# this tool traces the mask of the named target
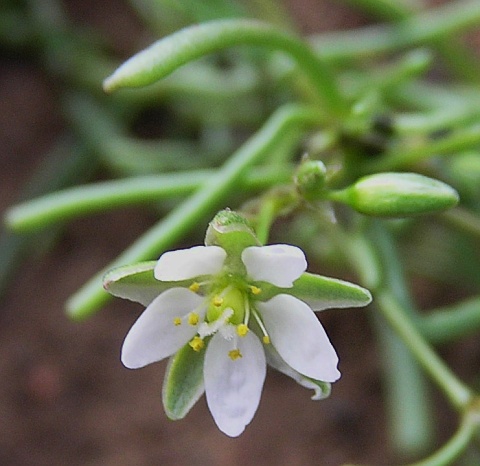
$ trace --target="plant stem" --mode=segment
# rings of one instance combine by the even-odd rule
[[[466,413],[463,418],[459,427],[455,434],[437,451],[433,455],[418,462],[413,463],[407,466],[446,466],[451,465],[453,461],[459,458],[471,441],[478,429],[478,420],[474,418],[477,413]]]
[[[297,129],[322,124],[324,119],[324,114],[315,108],[291,104],[277,110],[261,129],[233,154],[231,158],[194,194],[149,230],[104,269],[93,277],[75,294],[67,301],[67,311],[74,318],[78,319],[88,317],[106,303],[109,296],[102,288],[102,278],[105,272],[114,267],[156,257],[177,241],[205,217],[221,207],[227,194],[236,190],[239,182],[245,171],[266,156],[278,146],[285,137],[293,137]]]
[[[374,300],[385,318],[410,351],[417,361],[445,393],[454,406],[459,409],[464,409],[470,401],[472,393],[449,369],[428,344],[415,325],[419,322],[419,315],[415,312],[404,280],[399,257],[396,256],[395,248],[386,229],[381,221],[371,221],[369,235],[379,256],[379,261],[384,268],[384,282],[380,284],[374,296]]]
[[[255,231],[257,238],[262,245],[267,244],[268,239],[270,230],[273,223],[277,215],[276,200],[272,197],[267,196],[263,201],[261,205],[260,210],[257,216],[257,219]]]
[[[97,161],[84,150],[75,146],[74,141],[68,140],[61,140],[46,157],[43,164],[43,168],[33,175],[23,193],[22,198],[43,194],[47,192],[52,192],[80,181],[84,181],[92,176],[97,166]],[[24,258],[34,250],[38,250],[41,244],[50,244],[57,233],[57,229],[47,231],[42,235],[35,234],[29,235],[14,235],[9,232],[2,232],[0,238],[0,296],[6,290],[11,276]],[[64,156],[69,153],[69,157]]]
[[[472,333],[477,332],[480,328],[480,295],[462,302],[446,307],[433,310],[426,315],[422,316],[419,323],[421,331],[431,343],[442,343],[454,340]]]
[[[435,141],[430,140],[418,147],[401,151],[393,151],[388,153],[380,159],[364,165],[366,173],[392,170],[402,168],[435,155],[444,155],[470,148],[480,143],[480,125],[476,124],[470,127],[457,130],[452,134]]]
[[[480,71],[477,59],[461,42],[457,37],[442,37],[436,41],[436,49],[448,63],[449,69],[455,72],[461,77],[475,83],[479,82]],[[392,21],[401,21],[418,14],[417,8],[422,5],[415,5],[411,2],[404,2],[396,0],[349,0],[349,3],[367,10],[381,19]]]
[[[318,56],[327,61],[352,60],[361,60],[375,55],[384,54],[406,48],[413,47],[433,42],[476,25],[480,22],[480,3],[476,0],[467,0],[448,3],[435,9],[431,9],[424,12],[397,22],[393,25],[385,26],[372,26],[350,32],[329,33],[312,37],[311,42]]]
[[[480,238],[480,217],[474,213],[469,211],[464,208],[457,207],[447,211],[443,213],[440,219],[442,219],[447,223],[455,227],[464,231],[473,236]]]
[[[81,186],[47,195],[15,206],[9,209],[6,214],[6,221],[8,226],[16,231],[29,231],[44,227],[55,222],[69,220],[87,214],[130,205],[157,202],[162,199],[189,194],[212,178],[215,174],[215,170],[197,170],[186,172],[128,178],[120,180],[108,181]],[[272,168],[257,168],[242,179],[241,188],[248,191],[269,186],[288,181],[291,177],[292,169],[276,167]]]
[[[453,406],[460,410],[464,410],[472,399],[472,393],[468,387],[457,378],[426,342],[420,333],[412,323],[404,309],[390,291],[386,290],[382,290],[375,295],[375,299],[382,313],[396,333],[410,350],[416,359],[430,376],[443,391]]]
[[[430,446],[433,437],[432,408],[424,374],[420,371],[420,366],[399,336],[390,328],[385,328],[385,323],[379,315],[376,320],[378,332],[378,338],[382,347],[386,384],[387,403],[393,439],[398,450],[408,452],[413,455],[423,452]],[[406,284],[401,261],[391,237],[380,221],[374,221],[369,224],[366,234],[372,245],[366,252],[374,253],[378,262],[371,260],[366,262],[371,267],[376,265],[380,268],[377,273],[381,278],[374,290],[388,289],[403,308],[408,310],[408,317],[416,322],[418,316],[414,309],[413,302]]]

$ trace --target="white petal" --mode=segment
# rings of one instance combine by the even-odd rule
[[[308,377],[327,382],[333,382],[341,376],[337,369],[338,357],[322,326],[311,309],[305,303],[290,295],[280,294],[264,303],[258,302],[257,307],[260,312],[272,343],[284,361],[295,370]]]
[[[300,385],[306,388],[314,390],[314,395],[310,398],[315,401],[327,398],[330,394],[330,383],[320,381],[316,381],[301,374],[285,363],[273,346],[274,345],[266,345],[265,350],[267,358],[267,362],[270,366],[295,380]]]
[[[246,336],[227,341],[219,332],[214,336],[208,345],[205,357],[204,368],[204,377],[207,403],[218,428],[228,436],[235,437],[241,434],[252,419],[257,409],[260,399],[266,372],[266,362],[263,348],[258,338],[252,332],[248,332]],[[232,360],[227,353],[235,348],[239,348],[242,357]]]
[[[136,321],[128,333],[123,343],[121,359],[125,366],[132,369],[142,367],[172,355],[188,342],[197,333],[197,326],[190,325],[184,320],[181,325],[174,325],[174,319],[178,317],[182,318],[195,309],[202,321],[206,308],[200,308],[204,299],[185,288],[172,288],[159,295],[145,310]]]
[[[154,270],[154,275],[157,280],[164,281],[176,281],[192,279],[198,276],[205,275],[212,275],[220,272],[227,254],[223,248],[216,246],[196,246],[191,248],[171,251],[162,254],[157,263]]]
[[[307,267],[307,262],[303,251],[297,247],[289,245],[278,244],[259,247],[255,246],[245,248],[242,253],[242,260],[246,267],[249,277],[257,281],[266,281],[276,286],[287,288],[292,287],[295,280],[300,277]]]

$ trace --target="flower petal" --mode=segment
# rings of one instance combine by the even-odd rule
[[[203,275],[210,275],[218,273],[221,269],[227,254],[223,248],[216,246],[196,246],[191,248],[171,251],[162,254],[157,263],[154,270],[154,275],[157,280],[164,281],[175,281],[191,279]]]
[[[327,382],[333,382],[341,376],[337,369],[338,357],[322,326],[311,309],[303,302],[292,296],[284,294],[280,294],[264,303],[258,302],[257,307],[261,314],[264,323],[272,343],[283,360],[295,370],[308,377]]]
[[[212,415],[219,429],[227,435],[233,437],[240,435],[253,418],[259,403],[266,373],[266,362],[263,348],[258,338],[252,332],[248,332],[244,337],[238,337],[228,341],[219,333],[215,334],[208,346],[205,357],[204,370],[204,378],[207,402]],[[234,360],[230,359],[229,352],[234,349],[239,349],[241,356]]]
[[[256,281],[266,281],[279,287],[289,288],[293,286],[293,282],[306,270],[307,262],[303,251],[297,247],[289,245],[279,244],[259,247],[255,246],[245,248],[242,253],[242,260],[246,267],[249,277]]]
[[[265,348],[267,359],[267,363],[276,370],[292,378],[300,385],[306,388],[314,390],[314,395],[310,398],[315,401],[325,399],[330,395],[331,389],[330,383],[312,379],[301,374],[285,363],[273,346],[268,344]]]
[[[159,295],[145,310],[136,321],[128,333],[123,343],[121,359],[125,366],[132,369],[141,367],[165,358],[175,353],[191,339],[197,333],[197,327],[184,322],[180,325],[175,325],[174,320],[178,317],[183,318],[190,312],[194,310],[201,316],[201,321],[206,310],[201,308],[203,298],[185,288],[172,288]]]

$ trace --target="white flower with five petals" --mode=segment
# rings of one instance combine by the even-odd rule
[[[221,431],[232,437],[240,435],[253,418],[259,403],[266,373],[267,362],[276,369],[290,376],[302,385],[315,390],[313,400],[328,396],[330,384],[340,377],[337,354],[313,311],[334,307],[364,306],[371,298],[367,290],[347,282],[305,273],[307,263],[303,251],[291,245],[241,246],[235,236],[235,244],[228,249],[215,245],[199,246],[164,253],[155,264],[137,265],[133,270],[122,268],[113,271],[105,277],[105,288],[115,295],[139,301],[148,305],[126,336],[122,349],[121,360],[126,367],[135,369],[171,356],[164,387],[164,407],[171,418],[182,418],[204,392],[213,418]],[[140,277],[153,270],[155,284],[142,287]]]

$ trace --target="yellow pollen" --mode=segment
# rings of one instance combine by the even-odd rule
[[[189,325],[190,325],[194,326],[198,324],[199,320],[199,316],[197,313],[193,312],[191,312],[188,316],[188,321]]]
[[[217,307],[219,307],[223,304],[224,300],[223,298],[219,296],[215,296],[212,301],[213,305]]]
[[[243,357],[239,349],[235,349],[230,351],[229,351],[228,355],[233,361]]]
[[[269,344],[271,343],[270,338],[268,335],[264,335],[262,339],[264,344]]]
[[[252,293],[252,294],[257,295],[259,295],[261,292],[262,291],[261,288],[257,287],[253,285],[252,285],[249,287]]]
[[[198,292],[200,288],[200,284],[198,282],[194,282],[189,286],[189,290],[193,292]]]
[[[195,336],[189,343],[189,345],[194,351],[198,352],[202,350],[204,346],[204,342],[199,336]]]
[[[181,318],[179,317],[175,317],[173,320],[174,325],[176,326],[180,326],[182,322]]]
[[[238,335],[242,337],[243,337],[247,334],[249,330],[247,325],[245,324],[239,324],[236,329]]]

